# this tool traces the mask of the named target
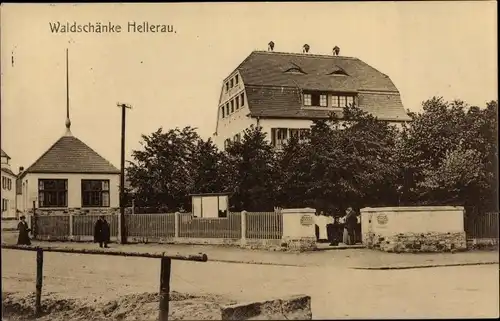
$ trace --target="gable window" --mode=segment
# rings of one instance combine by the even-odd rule
[[[319,105],[322,107],[326,107],[327,105],[327,96],[326,94],[322,94],[321,96],[320,94],[320,100]]]
[[[224,118],[225,117],[225,113],[224,106],[222,106],[221,109],[222,114],[222,118]]]
[[[307,106],[311,106],[312,104],[311,94],[304,94],[304,105]]]
[[[230,91],[229,90],[229,82],[227,82],[226,85],[226,92]]]
[[[238,85],[239,83],[239,77],[237,74],[235,77],[235,84]]]
[[[226,103],[226,116],[228,116],[230,112],[229,109],[229,103]]]
[[[68,191],[67,187],[68,185],[66,179],[39,179],[38,191],[39,199],[39,207],[45,208],[50,207],[67,207],[67,197]]]
[[[239,97],[236,97],[235,100],[236,106],[236,110],[238,110],[240,105],[240,102]]]
[[[245,102],[244,96],[245,97],[243,92],[240,96],[241,106],[244,106]]]
[[[109,207],[109,180],[81,180],[82,202],[82,207]]]
[[[234,111],[234,100],[231,100],[230,105],[231,103],[231,113],[235,112]]]
[[[230,88],[233,88],[234,86],[234,82],[232,78],[230,81]]]

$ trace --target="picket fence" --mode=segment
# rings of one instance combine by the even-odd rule
[[[499,212],[488,212],[483,214],[479,214],[465,220],[465,228],[466,234],[468,239],[499,239]]]
[[[205,238],[242,239],[242,228],[244,226],[246,238],[251,239],[278,240],[282,238],[283,225],[282,214],[278,212],[247,212],[245,216],[238,212],[234,213],[228,213],[227,217],[219,218],[196,218],[190,213],[178,213],[178,222],[176,227],[175,213],[149,214],[130,214],[125,216],[127,236],[131,237],[152,239],[159,238]],[[93,236],[95,223],[99,215],[55,215],[53,216],[37,216],[36,221],[37,235],[43,237],[59,238],[76,237],[88,237]],[[111,237],[117,237],[119,229],[119,215],[104,215],[105,219],[110,223]]]

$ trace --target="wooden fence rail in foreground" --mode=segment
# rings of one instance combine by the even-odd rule
[[[43,252],[50,252],[68,253],[79,254],[103,255],[114,256],[135,257],[152,258],[161,258],[160,284],[159,297],[160,297],[159,308],[159,321],[168,321],[169,307],[170,277],[171,273],[171,260],[178,260],[204,262],[208,261],[207,254],[185,255],[178,254],[174,255],[169,255],[154,253],[122,252],[103,250],[74,249],[64,248],[42,247],[6,244],[2,244],[0,248],[5,249],[32,251],[36,251],[36,260],[37,264],[36,275],[36,290],[35,313],[37,317],[41,315],[41,297],[43,274]]]

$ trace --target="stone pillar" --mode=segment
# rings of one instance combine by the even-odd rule
[[[179,237],[180,218],[180,214],[179,212],[175,212],[174,215],[174,230],[175,232],[174,237],[177,238]]]
[[[301,208],[299,209],[283,209],[281,212],[283,216],[283,232],[282,241],[288,249],[292,250],[305,251],[316,250],[316,240],[314,218],[316,210],[311,208]]]
[[[246,245],[246,223],[247,211],[243,210],[241,213],[241,245]]]

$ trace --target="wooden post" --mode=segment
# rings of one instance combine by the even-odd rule
[[[73,223],[74,219],[73,214],[69,214],[69,240],[72,241],[73,239],[73,232],[74,234],[73,227]]]
[[[38,233],[38,222],[36,212],[36,201],[33,201],[33,228],[32,226],[33,238],[35,238],[36,240]]]
[[[41,312],[41,293],[42,289],[43,273],[43,249],[39,248],[37,248],[37,253],[36,260],[37,264],[36,277],[36,295],[35,310],[35,314],[37,317],[40,316]]]
[[[162,257],[161,260],[160,284],[160,290],[159,295],[160,293],[159,314],[159,321],[167,321],[169,312],[169,299],[170,285],[171,263],[171,259],[167,257]]]

